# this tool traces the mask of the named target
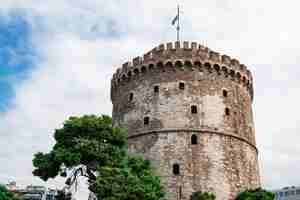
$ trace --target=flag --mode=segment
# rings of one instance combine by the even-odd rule
[[[176,21],[177,21],[179,16],[178,15],[177,13],[176,17],[172,20],[172,25],[175,25]]]

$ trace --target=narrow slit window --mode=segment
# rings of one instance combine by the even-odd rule
[[[223,90],[223,97],[227,97],[228,95],[228,94],[227,90]]]
[[[225,108],[225,113],[228,117],[230,114],[230,109],[229,108]]]
[[[149,123],[149,117],[144,117],[144,125],[148,125]]]
[[[198,143],[197,138],[197,136],[195,134],[191,136],[191,144],[194,145]]]
[[[180,90],[184,90],[185,88],[185,84],[182,82],[179,83],[179,88]]]
[[[180,173],[180,168],[179,164],[174,164],[173,167],[173,174],[175,175],[179,175]]]
[[[191,107],[191,113],[193,114],[197,114],[197,106],[193,105]]]
[[[130,93],[129,96],[129,101],[133,101],[133,95],[134,97],[133,93]]]
[[[154,93],[159,93],[159,86],[154,86]]]
[[[180,185],[179,190],[179,199],[182,199],[182,187]]]

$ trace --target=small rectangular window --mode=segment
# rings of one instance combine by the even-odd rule
[[[194,145],[198,143],[197,138],[197,136],[195,134],[191,136],[191,144]]]
[[[179,175],[180,173],[180,168],[179,164],[174,164],[173,167],[173,174],[175,175]]]
[[[159,86],[154,86],[154,91],[155,93],[159,93]]]
[[[182,82],[179,83],[179,88],[180,90],[184,90],[185,88],[185,84]]]
[[[191,107],[191,112],[192,114],[196,114],[197,112],[197,106],[193,105]]]
[[[148,125],[149,123],[149,117],[144,117],[144,125]]]
[[[225,113],[228,117],[230,114],[230,109],[228,108],[225,109]]]
[[[133,99],[133,93],[130,93],[129,96],[129,101],[132,101]]]
[[[223,96],[226,97],[228,96],[228,94],[227,90],[223,90]]]

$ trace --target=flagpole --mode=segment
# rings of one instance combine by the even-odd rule
[[[178,8],[177,11],[178,9],[177,17],[178,15],[177,26],[177,41],[180,41],[179,33],[180,31],[180,19],[179,14],[180,16],[180,9],[178,4]]]

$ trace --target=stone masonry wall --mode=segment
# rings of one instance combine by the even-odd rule
[[[221,56],[217,53],[195,43],[190,44],[185,42],[182,49],[179,43],[175,43],[175,49],[169,42],[166,49],[163,44],[146,54],[141,58],[135,58],[132,63],[125,63],[122,69],[117,71],[112,80],[111,96],[113,105],[113,116],[114,126],[121,127],[127,130],[129,137],[129,146],[130,152],[140,154],[153,161],[155,167],[165,182],[168,194],[167,200],[188,200],[192,192],[200,190],[214,192],[219,200],[231,200],[241,190],[247,188],[254,188],[260,185],[256,146],[251,107],[253,95],[252,76],[245,66],[227,56]],[[178,164],[180,168],[180,175],[173,174],[173,164]],[[191,138],[193,134],[197,137],[197,144],[192,144]],[[196,113],[192,113],[192,106],[196,108]],[[149,119],[145,125],[145,118]]]

